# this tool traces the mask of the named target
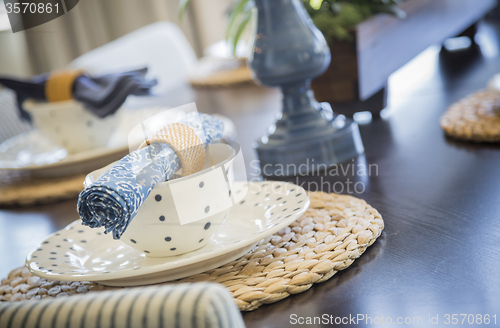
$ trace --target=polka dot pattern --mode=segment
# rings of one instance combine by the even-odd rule
[[[111,236],[104,234],[102,230],[83,227],[77,222],[51,236],[40,244],[28,257],[28,264],[32,270],[48,278],[58,275],[52,279],[88,281],[106,275],[102,280],[113,279],[120,277],[134,277],[142,274],[142,270],[152,265],[160,270],[181,265],[197,258],[201,260],[206,258],[205,254],[222,249],[229,250],[246,244],[249,237],[263,239],[271,229],[279,229],[284,222],[298,218],[310,203],[302,188],[283,188],[294,185],[279,182],[284,186],[274,189],[272,182],[259,183],[260,190],[251,190],[242,203],[241,199],[227,216],[227,220],[237,220],[229,225],[222,225],[212,219],[191,223],[191,234],[177,234],[170,228],[167,214],[164,221],[159,220],[160,214],[151,218],[152,224],[172,231],[159,236],[160,243],[171,257],[157,258],[147,239],[143,240],[134,236],[124,239],[129,245],[133,244],[134,248],[113,240]],[[182,244],[186,240],[197,246],[198,250],[183,254]],[[262,222],[257,225],[247,220],[249,212],[252,216],[261,218]],[[234,195],[242,188],[233,185]],[[217,244],[211,241],[214,231]]]

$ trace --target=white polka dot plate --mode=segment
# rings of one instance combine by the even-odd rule
[[[289,225],[303,214],[309,206],[310,201],[304,189],[291,183],[266,181],[246,183],[237,181],[232,189],[235,194],[248,187],[248,193],[242,201],[232,207],[225,222],[207,245],[195,251],[177,256],[162,258],[152,258],[118,240],[113,240],[111,235],[105,235],[102,229],[93,229],[81,225],[79,220],[50,236],[28,255],[26,263],[31,272],[46,279],[71,281],[96,281],[105,285],[116,286],[128,286],[152,284],[178,279],[219,267],[244,255],[253,249],[259,241]],[[173,235],[169,243],[170,248],[175,239]]]

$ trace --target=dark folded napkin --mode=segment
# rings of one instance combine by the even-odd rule
[[[147,72],[146,68],[128,72],[97,76],[93,76],[84,74],[77,77],[74,83],[72,95],[74,99],[83,103],[85,107],[99,117],[105,117],[114,113],[125,101],[129,95],[143,96],[149,94],[151,88],[157,84],[157,80],[147,80],[145,76]],[[46,101],[45,87],[49,74],[43,74],[25,80],[2,77],[0,75],[0,84],[15,91],[17,96],[17,106],[21,117],[26,120],[30,121],[30,115],[22,107],[23,102],[27,99],[33,99],[41,101]]]

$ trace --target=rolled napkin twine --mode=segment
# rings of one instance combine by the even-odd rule
[[[69,327],[99,327],[103,328],[122,327],[147,328],[152,327],[173,327],[192,328],[196,327],[215,328],[240,328],[244,326],[241,314],[228,291],[222,286],[212,283],[195,283],[193,284],[183,284],[105,291],[59,298],[37,302],[24,302],[8,303],[0,305],[0,328]]]
[[[160,182],[169,180],[174,174],[182,168],[183,176],[199,171],[202,167],[205,159],[205,152],[204,148],[206,144],[220,142],[224,126],[221,120],[206,114],[199,114],[199,121],[197,113],[190,113],[182,121],[170,125],[163,129],[153,138],[141,145],[139,149],[122,158],[90,186],[81,192],[78,200],[77,209],[83,224],[92,228],[105,227],[105,233],[112,233],[114,239],[120,239],[134,217],[155,186]]]
[[[74,99],[83,103],[87,109],[99,117],[105,117],[114,113],[125,101],[129,95],[138,95],[136,96],[148,95],[151,88],[157,84],[156,80],[146,80],[145,75],[148,69],[143,69],[121,73],[93,76],[87,74],[81,70],[77,70],[73,71],[69,70],[55,71],[47,74],[39,75],[26,80],[9,78],[0,76],[0,84],[16,92],[19,112],[21,117],[29,121],[31,116],[21,106],[26,99],[32,99],[51,102],[64,101]]]

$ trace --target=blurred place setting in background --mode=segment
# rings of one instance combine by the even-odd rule
[[[81,327],[215,327],[362,326],[402,324],[409,326],[448,325],[457,313],[467,313],[468,325],[496,324],[500,289],[495,273],[499,268],[498,177],[500,127],[500,13],[496,0],[84,0],[0,1],[0,327],[67,327],[81,322]]]

